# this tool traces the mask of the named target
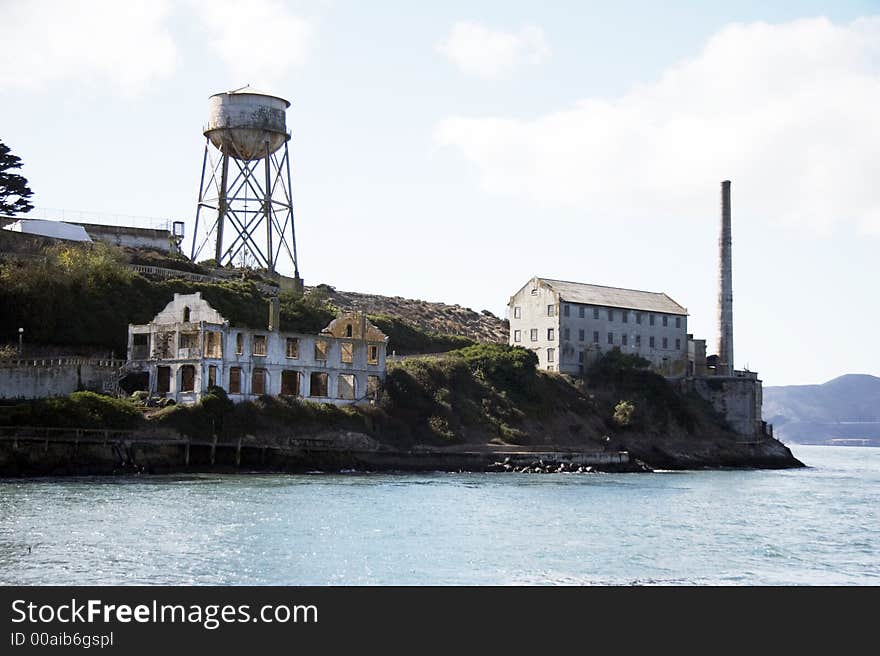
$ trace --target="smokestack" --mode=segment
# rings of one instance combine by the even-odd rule
[[[719,286],[718,309],[718,346],[717,350],[718,358],[717,373],[721,375],[733,375],[734,367],[733,334],[732,262],[731,251],[732,250],[730,180],[721,181],[721,227],[719,239]]]

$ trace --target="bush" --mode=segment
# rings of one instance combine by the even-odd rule
[[[455,335],[445,335],[423,330],[404,320],[387,315],[369,315],[370,321],[389,337],[388,350],[402,355],[412,354],[442,353],[472,345],[473,341],[467,338]]]
[[[527,394],[533,390],[538,359],[534,352],[521,347],[490,343],[474,345],[455,351],[455,355],[460,356],[476,375],[490,382],[505,391],[523,394]]]
[[[615,407],[613,419],[616,424],[621,427],[626,427],[631,425],[634,412],[635,412],[635,406],[631,401],[621,400]]]
[[[4,409],[4,423],[9,423],[13,425],[82,428],[132,429],[142,424],[144,418],[135,403],[128,399],[119,399],[86,391],[72,393],[66,397],[58,397],[36,400]]]

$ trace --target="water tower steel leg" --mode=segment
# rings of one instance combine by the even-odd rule
[[[200,213],[204,201],[205,179],[205,174],[208,157],[208,138],[206,142],[203,159],[202,174],[201,172],[199,195],[197,209],[195,220],[195,228],[193,234],[193,239],[191,251],[191,260],[195,261]]]
[[[222,160],[221,185],[218,212],[216,239],[215,258],[217,266],[222,266],[221,257],[222,251],[224,222],[226,217],[228,204],[227,197],[228,166],[229,158],[224,151],[221,155]]]
[[[268,272],[271,276],[275,271],[275,261],[272,236],[273,232],[272,209],[271,202],[272,196],[271,173],[271,155],[268,140],[265,143],[265,179],[264,202],[264,207],[267,235],[267,254]]]
[[[299,277],[297,257],[293,205],[293,194],[291,182],[289,151],[287,141],[284,145],[284,164],[286,169],[287,185],[287,197],[290,220],[291,240],[293,252],[292,257],[294,269],[294,277],[298,279]]]

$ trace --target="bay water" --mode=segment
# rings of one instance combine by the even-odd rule
[[[628,474],[487,474],[453,473],[402,474],[210,475],[0,479],[0,584],[44,585],[201,584],[353,585],[424,584],[880,585],[880,448],[791,446],[795,455],[810,467],[794,470],[702,471]]]

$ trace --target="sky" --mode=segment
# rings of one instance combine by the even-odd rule
[[[880,0],[823,2],[454,2],[433,3],[265,0],[95,1],[0,0],[0,30],[5,50],[0,62],[0,139],[22,158],[35,205],[47,214],[106,222],[115,214],[184,221],[192,232],[200,180],[209,95],[248,84],[291,100],[288,116],[299,268],[307,285],[326,283],[339,289],[439,301],[505,316],[508,298],[533,275],[666,293],[689,310],[689,331],[713,347],[717,338],[717,247],[721,180],[732,180],[735,365],[758,372],[766,385],[821,383],[844,373],[880,374],[878,276],[880,272]]]

